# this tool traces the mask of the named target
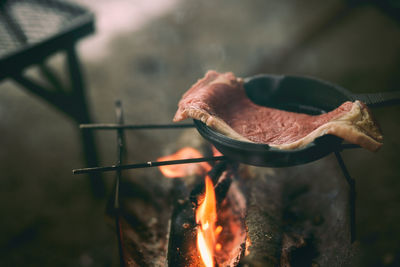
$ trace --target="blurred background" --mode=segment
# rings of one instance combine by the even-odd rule
[[[94,12],[96,20],[96,33],[79,41],[78,48],[87,87],[87,97],[94,122],[115,122],[114,102],[118,99],[122,100],[126,123],[170,123],[181,95],[209,69],[234,72],[238,76],[244,77],[260,73],[295,74],[312,76],[333,82],[355,93],[363,93],[400,90],[400,2],[395,0],[378,1],[310,0],[280,1],[252,0],[248,1],[230,0],[151,0],[74,0]],[[116,241],[113,228],[106,223],[105,212],[107,197],[93,197],[88,178],[81,175],[72,175],[72,169],[86,167],[77,124],[41,99],[24,90],[9,78],[0,82],[0,212],[0,266],[111,266],[116,264]],[[344,151],[343,156],[351,174],[356,179],[357,197],[356,217],[359,248],[360,266],[400,266],[400,153],[400,107],[387,107],[372,110],[384,131],[385,144],[377,154],[362,150]],[[165,143],[174,142],[177,132],[128,132],[127,139],[130,148],[129,163],[154,160],[163,154]],[[101,165],[114,165],[116,153],[114,132],[101,132],[96,135]],[[55,54],[47,63],[63,77],[65,73],[62,54]],[[105,174],[106,196],[111,192],[113,174]],[[33,66],[27,71],[34,76],[38,73]],[[317,179],[326,179],[327,174],[322,173]]]

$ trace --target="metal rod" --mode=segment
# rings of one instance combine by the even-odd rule
[[[120,260],[120,265],[121,267],[125,266],[124,253],[122,241],[123,235],[121,227],[120,214],[120,200],[119,195],[122,176],[121,169],[117,169],[116,173],[115,186],[114,206],[115,212],[115,222],[116,230],[118,245]],[[123,129],[119,129],[117,133],[117,166],[120,166],[122,164],[124,152],[124,146],[125,142]],[[116,101],[115,105],[116,107],[115,111],[116,113],[117,121],[119,124],[123,124],[123,114],[122,105],[120,101]]]
[[[226,160],[228,159],[224,156],[219,156],[215,157],[209,157],[197,158],[178,160],[164,161],[156,162],[158,161],[152,162],[140,163],[136,164],[120,165],[121,166],[116,165],[104,167],[97,167],[87,168],[75,169],[73,170],[73,174],[80,174],[98,172],[114,171],[120,169],[120,170],[133,169],[143,168],[156,167],[168,165],[181,164],[194,163],[212,161]]]
[[[347,169],[343,160],[340,153],[335,151],[335,155],[339,165],[347,182],[349,186],[350,216],[350,228],[351,242],[353,243],[355,240],[356,231],[355,216],[355,202],[356,198],[355,181],[351,176]]]
[[[69,44],[65,51],[66,55],[66,60],[71,91],[67,93],[67,92],[58,91],[58,95],[61,95],[60,103],[59,105],[72,117],[73,117],[78,124],[85,123],[91,123],[92,121],[90,113],[89,101],[88,101],[84,77],[75,44]],[[81,131],[81,138],[87,166],[95,166],[99,164],[99,159],[95,136],[93,132],[85,131]],[[94,173],[89,176],[92,191],[95,196],[100,197],[104,197],[106,192],[106,187],[100,173]]]
[[[111,124],[104,123],[100,124],[81,124],[79,127],[82,129],[87,129],[106,130],[125,129],[129,130],[148,129],[166,129],[187,128],[191,128],[195,127],[194,124],[159,124],[137,125],[129,125]]]
[[[47,81],[51,84],[54,90],[58,91],[62,91],[66,92],[66,90],[62,84],[61,81],[53,71],[47,66],[45,61],[41,61],[43,62],[39,63],[39,69],[43,77],[45,77]]]

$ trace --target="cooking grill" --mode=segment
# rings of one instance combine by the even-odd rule
[[[85,86],[78,55],[75,48],[76,43],[82,38],[94,32],[94,15],[83,7],[70,2],[59,0],[0,0],[0,81],[9,77],[24,89],[37,96],[66,115],[78,124],[91,122],[89,110],[86,100]],[[98,163],[95,139],[91,132],[83,132],[82,136],[85,159],[88,165],[97,165]],[[65,84],[51,67],[45,61],[56,53],[65,53],[67,79],[69,83]],[[92,174],[91,179],[93,193],[97,196],[102,196],[104,192],[104,186],[97,174]],[[41,76],[47,83],[43,85],[25,73],[26,67],[37,66]]]
[[[82,168],[73,170],[73,174],[88,174],[102,172],[114,171],[116,175],[113,196],[113,213],[115,216],[115,226],[118,239],[118,245],[120,254],[120,262],[121,266],[125,266],[122,239],[123,233],[121,229],[120,218],[120,188],[122,177],[121,170],[157,167],[168,165],[183,164],[201,162],[224,162],[232,164],[236,162],[231,160],[225,156],[221,156],[193,158],[179,160],[159,161],[150,161],[141,163],[129,164],[124,164],[125,151],[124,132],[127,130],[178,130],[195,127],[195,124],[150,124],[142,125],[124,124],[122,106],[120,101],[117,101],[115,107],[117,124],[107,124],[103,123],[97,124],[81,124],[80,127],[83,131],[98,130],[111,130],[117,132],[117,155],[116,164],[111,166]],[[348,205],[350,226],[350,239],[353,243],[355,239],[355,181],[351,176],[343,160],[339,150],[334,151],[337,162],[344,177],[349,187],[349,201]],[[197,197],[199,188],[191,192]],[[341,149],[351,148],[355,148],[355,146],[342,146]],[[222,191],[226,193],[227,188],[222,188]],[[214,180],[217,180],[218,175],[214,175]],[[222,171],[226,168],[226,164],[222,167]],[[216,173],[221,173],[221,170],[217,170]],[[217,166],[222,166],[217,164]]]
[[[71,42],[93,32],[93,15],[85,9],[71,3],[63,1],[33,0],[2,0],[0,4],[0,44],[0,79],[8,76],[12,74],[17,70],[32,64],[41,62],[45,57],[53,53],[69,46]]]

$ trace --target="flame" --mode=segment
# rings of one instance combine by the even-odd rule
[[[216,146],[212,146],[213,155],[216,156],[223,156],[223,154],[214,147]]]
[[[160,166],[159,168],[163,175],[170,178],[174,178],[183,177],[194,174],[199,175],[205,175],[205,193],[198,198],[198,207],[196,210],[196,223],[199,225],[197,229],[197,246],[200,257],[203,262],[205,267],[214,267],[214,252],[222,250],[222,245],[216,241],[218,236],[223,230],[222,226],[216,226],[217,218],[216,199],[213,182],[209,176],[205,174],[211,170],[211,165],[205,161],[200,163],[196,163],[173,165]],[[198,150],[190,147],[184,147],[175,153],[170,155],[158,158],[157,161],[164,161],[184,159],[195,158],[199,158],[203,156]],[[223,155],[212,146],[213,154],[215,156]]]
[[[206,267],[214,267],[214,249],[216,245],[216,229],[215,224],[217,220],[216,201],[215,193],[213,184],[209,176],[206,176],[205,181],[205,192],[204,197],[199,199],[199,206],[196,211],[196,221],[199,225],[197,232],[197,243],[198,249],[200,253],[201,258],[204,263]]]
[[[247,236],[246,241],[245,256],[248,256],[250,253],[250,248],[251,244],[252,244],[249,236]]]
[[[163,175],[169,178],[175,178],[184,177],[190,175],[202,175],[211,170],[211,165],[206,162],[202,162],[198,163],[193,163],[172,165],[160,166],[159,168]],[[165,161],[185,159],[195,158],[199,158],[203,156],[199,151],[191,147],[184,147],[176,152],[176,153],[158,158],[157,161]]]

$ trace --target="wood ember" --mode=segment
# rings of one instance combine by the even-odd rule
[[[223,267],[237,266],[244,255],[245,254],[247,231],[244,218],[246,213],[246,201],[241,189],[237,181],[232,179],[228,179],[233,182],[230,185],[229,189],[225,194],[225,198],[218,206],[218,224],[224,227],[218,238],[218,241],[222,246],[221,250],[215,252],[215,259],[218,266]]]
[[[199,262],[196,246],[196,225],[193,214],[194,213],[194,209],[193,203],[187,200],[180,200],[175,204],[171,219],[171,224],[169,236],[168,253],[168,266],[175,266],[179,267],[192,266],[197,266]]]

